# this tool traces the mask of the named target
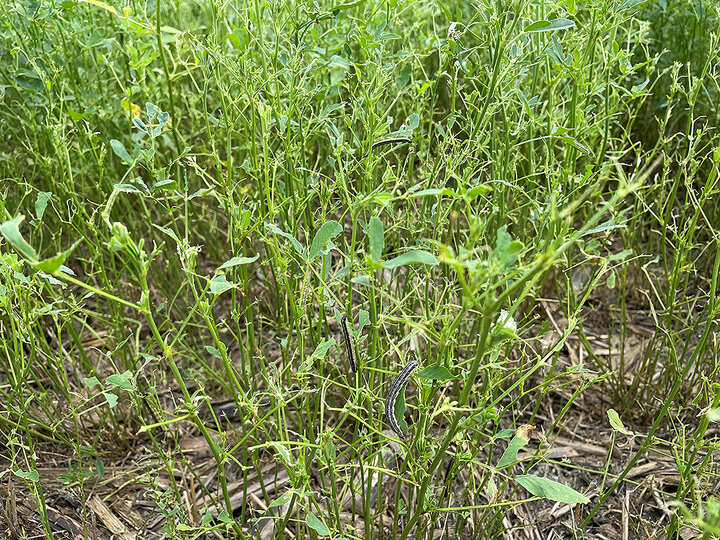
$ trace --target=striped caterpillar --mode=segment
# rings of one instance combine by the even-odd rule
[[[390,137],[383,139],[378,140],[374,142],[371,147],[373,150],[381,146],[389,144],[393,144],[408,143],[412,142],[412,139],[408,137],[399,136],[397,137]]]
[[[387,421],[391,428],[400,438],[406,437],[399,425],[395,416],[395,406],[396,400],[411,375],[419,366],[419,361],[413,360],[408,363],[397,376],[389,388],[385,404],[385,414]]]
[[[349,328],[347,318],[343,313],[340,320],[340,324],[344,340],[348,358],[350,364],[350,368],[353,373],[357,371],[357,365],[355,353],[354,340]]]

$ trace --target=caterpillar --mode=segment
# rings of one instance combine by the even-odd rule
[[[343,313],[340,320],[340,324],[344,340],[348,358],[350,364],[350,368],[353,373],[357,371],[357,364],[355,354],[354,340],[349,328],[347,318]]]
[[[406,437],[399,425],[395,416],[395,403],[397,398],[410,376],[420,366],[418,361],[413,360],[408,363],[397,376],[391,385],[386,398],[385,405],[385,414],[387,421],[391,428],[400,438]]]
[[[412,138],[399,136],[400,137],[390,137],[383,139],[378,140],[374,142],[371,147],[373,150],[381,146],[389,144],[393,144],[408,143],[412,142]]]

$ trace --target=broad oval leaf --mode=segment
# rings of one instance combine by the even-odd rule
[[[92,388],[95,386],[101,386],[102,388],[102,384],[97,377],[93,376],[92,377],[84,378],[85,383],[88,388]]]
[[[382,263],[383,268],[393,269],[403,265],[414,264],[421,264],[434,265],[438,264],[438,261],[434,255],[424,250],[411,250],[399,256]]]
[[[110,143],[114,153],[122,160],[127,163],[132,163],[133,159],[127,151],[124,145],[121,141],[115,139],[111,139]]]
[[[327,243],[341,233],[343,229],[341,225],[336,221],[332,220],[323,224],[317,232],[312,242],[309,253],[309,259],[312,260],[323,250]]]
[[[50,274],[54,274],[60,267],[64,262],[66,258],[66,253],[62,253],[55,256],[36,263],[35,262],[34,267],[38,270]]]
[[[520,475],[515,477],[516,481],[534,496],[540,497],[559,502],[569,504],[585,504],[590,501],[586,496],[567,486],[552,480],[534,475]]]
[[[382,256],[382,253],[384,249],[384,228],[381,220],[377,217],[374,216],[370,219],[368,228],[370,249],[370,257],[373,262],[379,262]]]

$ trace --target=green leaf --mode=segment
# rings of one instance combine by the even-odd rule
[[[497,231],[496,247],[494,251],[494,255],[504,270],[516,262],[519,254],[524,247],[522,243],[518,241],[513,241],[509,233],[507,233],[507,226],[502,226]]]
[[[170,117],[169,113],[165,111],[163,111],[158,114],[157,119],[158,128],[161,128],[169,121]]]
[[[332,220],[323,224],[317,232],[312,242],[309,253],[309,259],[312,260],[324,249],[328,242],[342,232],[343,228],[337,221]]]
[[[321,520],[313,513],[309,512],[306,516],[306,524],[316,532],[320,536],[329,536],[330,532]]]
[[[98,378],[93,376],[93,377],[84,378],[85,385],[89,388],[91,388],[95,386],[101,386],[102,388],[102,383],[100,382]]]
[[[150,121],[151,122],[160,109],[159,108],[159,107],[150,102],[146,102],[146,114],[149,122]]]
[[[37,219],[41,219],[47,207],[49,201],[52,197],[52,192],[39,192],[35,204],[35,211]]]
[[[214,276],[210,282],[210,291],[215,294],[219,294],[233,288],[236,284],[228,281],[223,273],[218,275]]]
[[[233,522],[233,518],[229,515],[227,511],[223,510],[218,514],[218,520],[224,523],[228,524]]]
[[[303,248],[299,241],[295,237],[290,234],[283,231],[275,225],[265,222],[265,228],[270,231],[289,240],[293,245],[298,254],[303,254]]]
[[[410,131],[414,131],[419,125],[419,116],[417,113],[413,113],[408,117],[407,122],[407,129]]]
[[[39,478],[39,474],[37,470],[33,470],[31,471],[25,472],[20,469],[18,469],[12,472],[20,478],[28,480],[32,482],[38,482]]]
[[[53,257],[43,260],[34,264],[34,266],[37,270],[51,274],[54,274],[63,267],[63,264],[67,258],[80,242],[80,240],[78,240],[69,248],[63,252],[58,254]]]
[[[586,146],[578,141],[574,138],[569,136],[561,136],[560,138],[565,142],[571,145],[577,149],[587,154],[588,155],[592,155],[592,151]]]
[[[327,353],[333,345],[337,345],[334,339],[325,340],[318,344],[311,356],[313,358],[321,359],[326,357]]]
[[[370,257],[373,262],[379,263],[383,253],[385,240],[384,235],[384,228],[381,220],[377,217],[373,216],[370,220],[368,229],[369,235],[370,253]]]
[[[143,194],[143,191],[131,184],[120,183],[115,185],[114,184],[114,189],[121,192],[126,193],[134,193]]]
[[[528,444],[528,440],[523,437],[519,434],[516,434],[510,442],[507,448],[506,448],[497,464],[497,469],[502,469],[517,462],[517,455],[520,450]]]
[[[551,21],[538,21],[525,28],[525,32],[544,32],[553,31],[571,28],[575,25],[574,21],[563,18],[558,18]]]
[[[121,374],[113,374],[107,377],[105,383],[111,386],[116,386],[121,388],[125,390],[131,391],[135,389],[135,386],[133,382],[133,373],[127,370]]]
[[[614,409],[610,409],[607,411],[607,415],[612,428],[617,431],[626,435],[632,436],[634,434],[626,428],[620,418],[618,413]]]
[[[470,202],[478,196],[491,191],[491,189],[489,186],[482,184],[475,186],[466,192],[466,196]]]
[[[411,250],[399,256],[382,263],[383,268],[393,269],[403,265],[414,264],[421,264],[434,265],[438,264],[438,260],[430,253],[424,250]]]
[[[14,248],[20,252],[25,258],[34,263],[38,261],[37,255],[34,249],[23,238],[19,230],[19,225],[24,219],[24,215],[18,215],[13,219],[5,222],[0,225],[0,232]]]
[[[370,324],[369,312],[366,310],[361,309],[359,312],[358,321],[358,332],[362,332],[363,328],[368,325]]]
[[[234,257],[224,263],[220,266],[219,266],[217,270],[221,270],[239,265],[249,264],[256,261],[260,257],[257,254],[253,257]]]
[[[418,372],[417,377],[422,379],[431,380],[446,381],[458,378],[452,374],[447,368],[440,366],[428,366]]]
[[[103,394],[110,408],[114,408],[117,404],[118,400],[118,396],[112,393],[108,392],[103,392]]]
[[[586,496],[567,486],[546,478],[533,475],[520,475],[515,477],[516,481],[534,496],[545,498],[554,501],[569,504],[585,504],[590,501]]]
[[[116,155],[125,162],[130,164],[134,161],[127,151],[123,143],[115,139],[111,139],[110,143],[113,150]]]
[[[334,5],[329,11],[333,13],[340,11],[346,10],[356,6],[364,4],[366,0],[350,0],[352,1],[345,2],[338,4]]]
[[[35,262],[34,266],[37,270],[51,274],[55,273],[65,261],[66,257],[66,253],[62,253],[55,256],[36,263]]]
[[[444,195],[456,198],[458,197],[458,194],[454,191],[447,188],[430,188],[411,193],[407,196],[410,198],[416,198],[428,196],[440,196]]]
[[[285,446],[277,442],[272,441],[271,444],[276,450],[278,452],[283,463],[288,466],[292,466],[294,463],[291,456],[289,452]]]
[[[222,354],[217,348],[210,346],[205,346],[206,351],[210,354],[218,358],[222,358]]]
[[[283,494],[272,502],[267,508],[272,508],[283,505],[289,502],[293,495],[298,491],[294,489],[290,489]]]
[[[512,239],[509,233],[507,233],[507,227],[508,226],[504,225],[498,229],[496,235],[496,242],[495,255],[499,258],[509,246],[512,240]]]

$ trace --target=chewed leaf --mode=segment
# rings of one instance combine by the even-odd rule
[[[237,284],[227,281],[227,280],[224,274],[219,274],[212,278],[210,282],[210,291],[215,294],[219,294],[234,287]]]
[[[28,480],[32,482],[39,482],[39,474],[37,470],[33,470],[25,472],[21,469],[13,470],[13,474],[23,479]]]
[[[103,394],[110,408],[114,408],[117,405],[118,401],[118,397],[117,395],[110,392],[103,392]]]
[[[585,504],[590,501],[586,496],[565,485],[549,479],[532,475],[520,475],[515,477],[516,481],[534,496],[545,498],[554,501],[569,504]]]
[[[299,493],[296,489],[290,489],[282,495],[273,501],[267,508],[272,508],[283,505],[289,502],[293,495]]]
[[[35,211],[37,219],[41,219],[47,207],[49,201],[52,197],[52,192],[39,192],[35,204]]]
[[[121,388],[125,390],[131,391],[135,389],[135,385],[133,379],[133,373],[128,370],[120,374],[116,373],[111,375],[107,377],[106,382],[109,386],[116,386]]]
[[[497,465],[498,470],[504,468],[517,462],[517,455],[520,450],[528,444],[534,426],[524,425],[519,427],[514,438],[511,441],[501,457]]]

